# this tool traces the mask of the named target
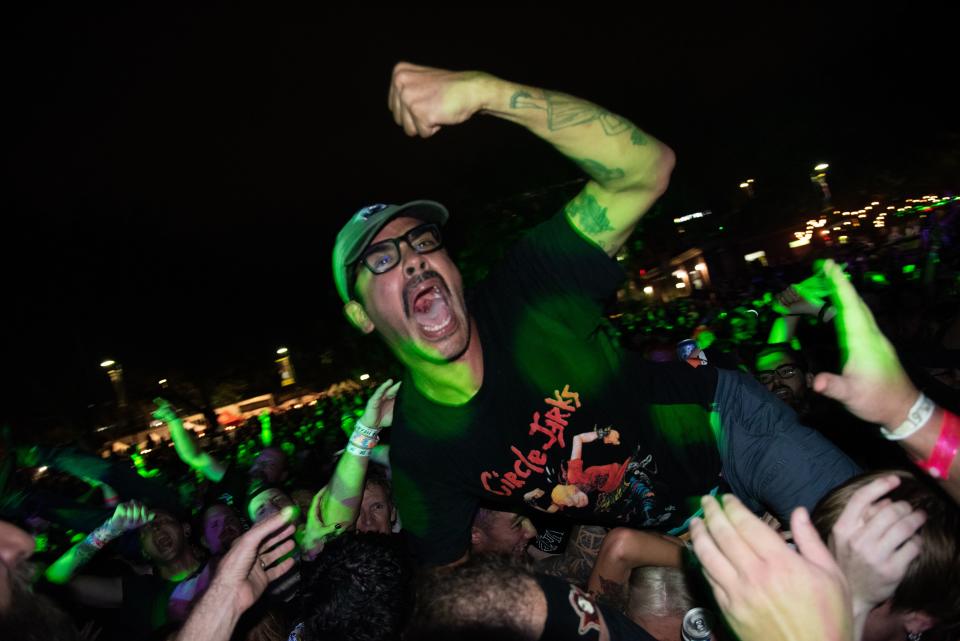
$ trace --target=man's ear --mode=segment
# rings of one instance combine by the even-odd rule
[[[809,390],[813,390],[814,375],[813,374],[808,372],[805,376],[805,380],[806,386]]]
[[[922,633],[928,630],[937,624],[937,620],[926,612],[917,610],[906,612],[904,619],[904,628],[909,633]]]
[[[375,326],[359,302],[352,300],[344,304],[344,314],[352,325],[363,333],[368,334],[374,331]]]
[[[474,546],[478,545],[481,539],[482,535],[479,529],[475,526],[471,528],[471,545]]]

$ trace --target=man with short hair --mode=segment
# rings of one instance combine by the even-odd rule
[[[480,112],[522,125],[577,163],[591,178],[559,214],[530,231],[468,296],[458,269],[443,247],[441,227],[450,217],[445,207],[433,201],[364,207],[340,230],[333,254],[333,273],[348,321],[365,333],[377,332],[408,372],[397,406],[391,449],[394,488],[405,530],[421,563],[443,565],[463,560],[469,549],[473,514],[481,501],[523,509],[526,497],[547,512],[553,487],[575,485],[576,470],[569,466],[573,436],[593,430],[617,430],[620,440],[592,449],[581,465],[589,468],[615,465],[629,472],[561,512],[567,518],[679,532],[686,530],[696,496],[717,490],[721,475],[757,511],[765,504],[784,517],[796,505],[812,506],[824,493],[856,472],[856,466],[817,434],[801,426],[754,381],[740,373],[676,363],[652,366],[618,349],[598,328],[604,303],[614,295],[624,275],[614,258],[642,216],[666,188],[674,162],[673,152],[625,119],[579,98],[504,81],[482,72],[455,72],[400,63],[395,68],[388,100],[396,122],[410,135],[431,136],[442,127],[461,123]]]
[[[813,376],[803,355],[785,344],[769,345],[760,351],[756,359],[755,375],[758,381],[782,401],[788,404],[802,419],[810,412],[810,399],[812,394]]]
[[[372,532],[370,533],[391,534],[397,521],[397,511],[392,497],[390,480],[377,475],[369,475],[365,482],[360,509],[357,516],[356,529],[362,533]]]
[[[471,552],[475,554],[491,553],[496,554],[506,554],[519,561],[529,560],[527,549],[531,542],[537,535],[537,531],[529,519],[518,513],[479,508],[473,522],[471,529]]]
[[[220,503],[215,503],[204,510],[202,517],[202,525],[201,542],[213,556],[223,555],[230,546],[243,532],[243,525],[238,515],[230,506]]]
[[[136,502],[129,502],[118,506],[113,516],[73,547],[47,568],[45,577],[54,584],[66,584],[72,595],[82,604],[102,608],[121,608],[128,620],[143,623],[152,631],[166,624],[178,612],[178,602],[190,599],[182,596],[171,600],[175,590],[185,580],[193,578],[201,568],[201,563],[195,554],[189,540],[190,526],[171,514],[161,510],[150,510]],[[143,554],[153,565],[154,574],[106,577],[76,574],[96,553],[110,542],[133,530],[137,529]]]

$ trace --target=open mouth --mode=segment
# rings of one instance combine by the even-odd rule
[[[780,386],[774,389],[773,392],[779,399],[783,401],[788,402],[793,400],[793,393],[789,388]]]
[[[154,539],[154,543],[156,547],[160,550],[166,550],[171,548],[173,544],[172,538],[168,535],[160,534],[162,535],[157,535]]]
[[[418,283],[412,285],[408,290],[408,298],[412,303],[409,308],[410,314],[417,325],[422,337],[430,341],[435,341],[448,337],[458,329],[459,323],[452,309],[449,289],[440,277],[436,276],[422,280]]]

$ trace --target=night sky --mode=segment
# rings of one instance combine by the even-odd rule
[[[840,17],[814,7],[791,13],[644,16],[594,4],[519,14],[475,5],[456,13],[298,10],[277,2],[257,10],[142,8],[119,14],[48,8],[11,19],[3,26],[5,127],[3,371],[5,416],[16,422],[77,416],[81,408],[112,398],[100,361],[108,356],[121,361],[131,380],[155,381],[174,372],[272,371],[273,349],[286,344],[296,353],[316,355],[347,332],[330,279],[329,256],[336,229],[361,205],[431,196],[448,204],[461,235],[478,221],[456,219],[457,209],[577,178],[575,167],[515,125],[481,117],[427,141],[407,139],[385,109],[390,71],[397,60],[456,69],[480,68],[509,79],[581,95],[629,118],[676,149],[679,164],[662,207],[671,216],[702,209],[731,210],[746,176],[777,190],[803,189],[812,163],[830,161],[839,184],[862,189],[871,172],[881,170],[919,181],[916,159],[957,147],[955,75],[945,72],[956,57],[945,19],[903,13]]]

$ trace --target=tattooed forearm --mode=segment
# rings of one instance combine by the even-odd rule
[[[74,550],[73,559],[78,567],[87,563],[100,550],[85,540],[77,544]]]
[[[537,109],[546,111],[548,129],[552,131],[583,125],[599,121],[606,135],[612,136],[631,131],[631,142],[635,145],[646,144],[646,139],[629,121],[586,101],[563,94],[546,91],[536,91],[537,95],[526,90],[520,90],[511,95],[510,104],[511,109]]]
[[[601,590],[597,599],[616,608],[621,612],[626,612],[629,596],[629,588],[628,584],[623,584],[605,578],[601,575],[599,578],[601,585]]]
[[[593,236],[605,232],[611,232],[616,231],[607,217],[607,209],[599,204],[595,197],[585,192],[582,192],[566,206],[566,213],[570,219],[575,221],[577,225],[586,235]]]
[[[601,184],[625,177],[624,171],[619,168],[609,168],[601,163],[591,159],[576,159],[575,157],[574,161],[579,166],[589,175]]]

